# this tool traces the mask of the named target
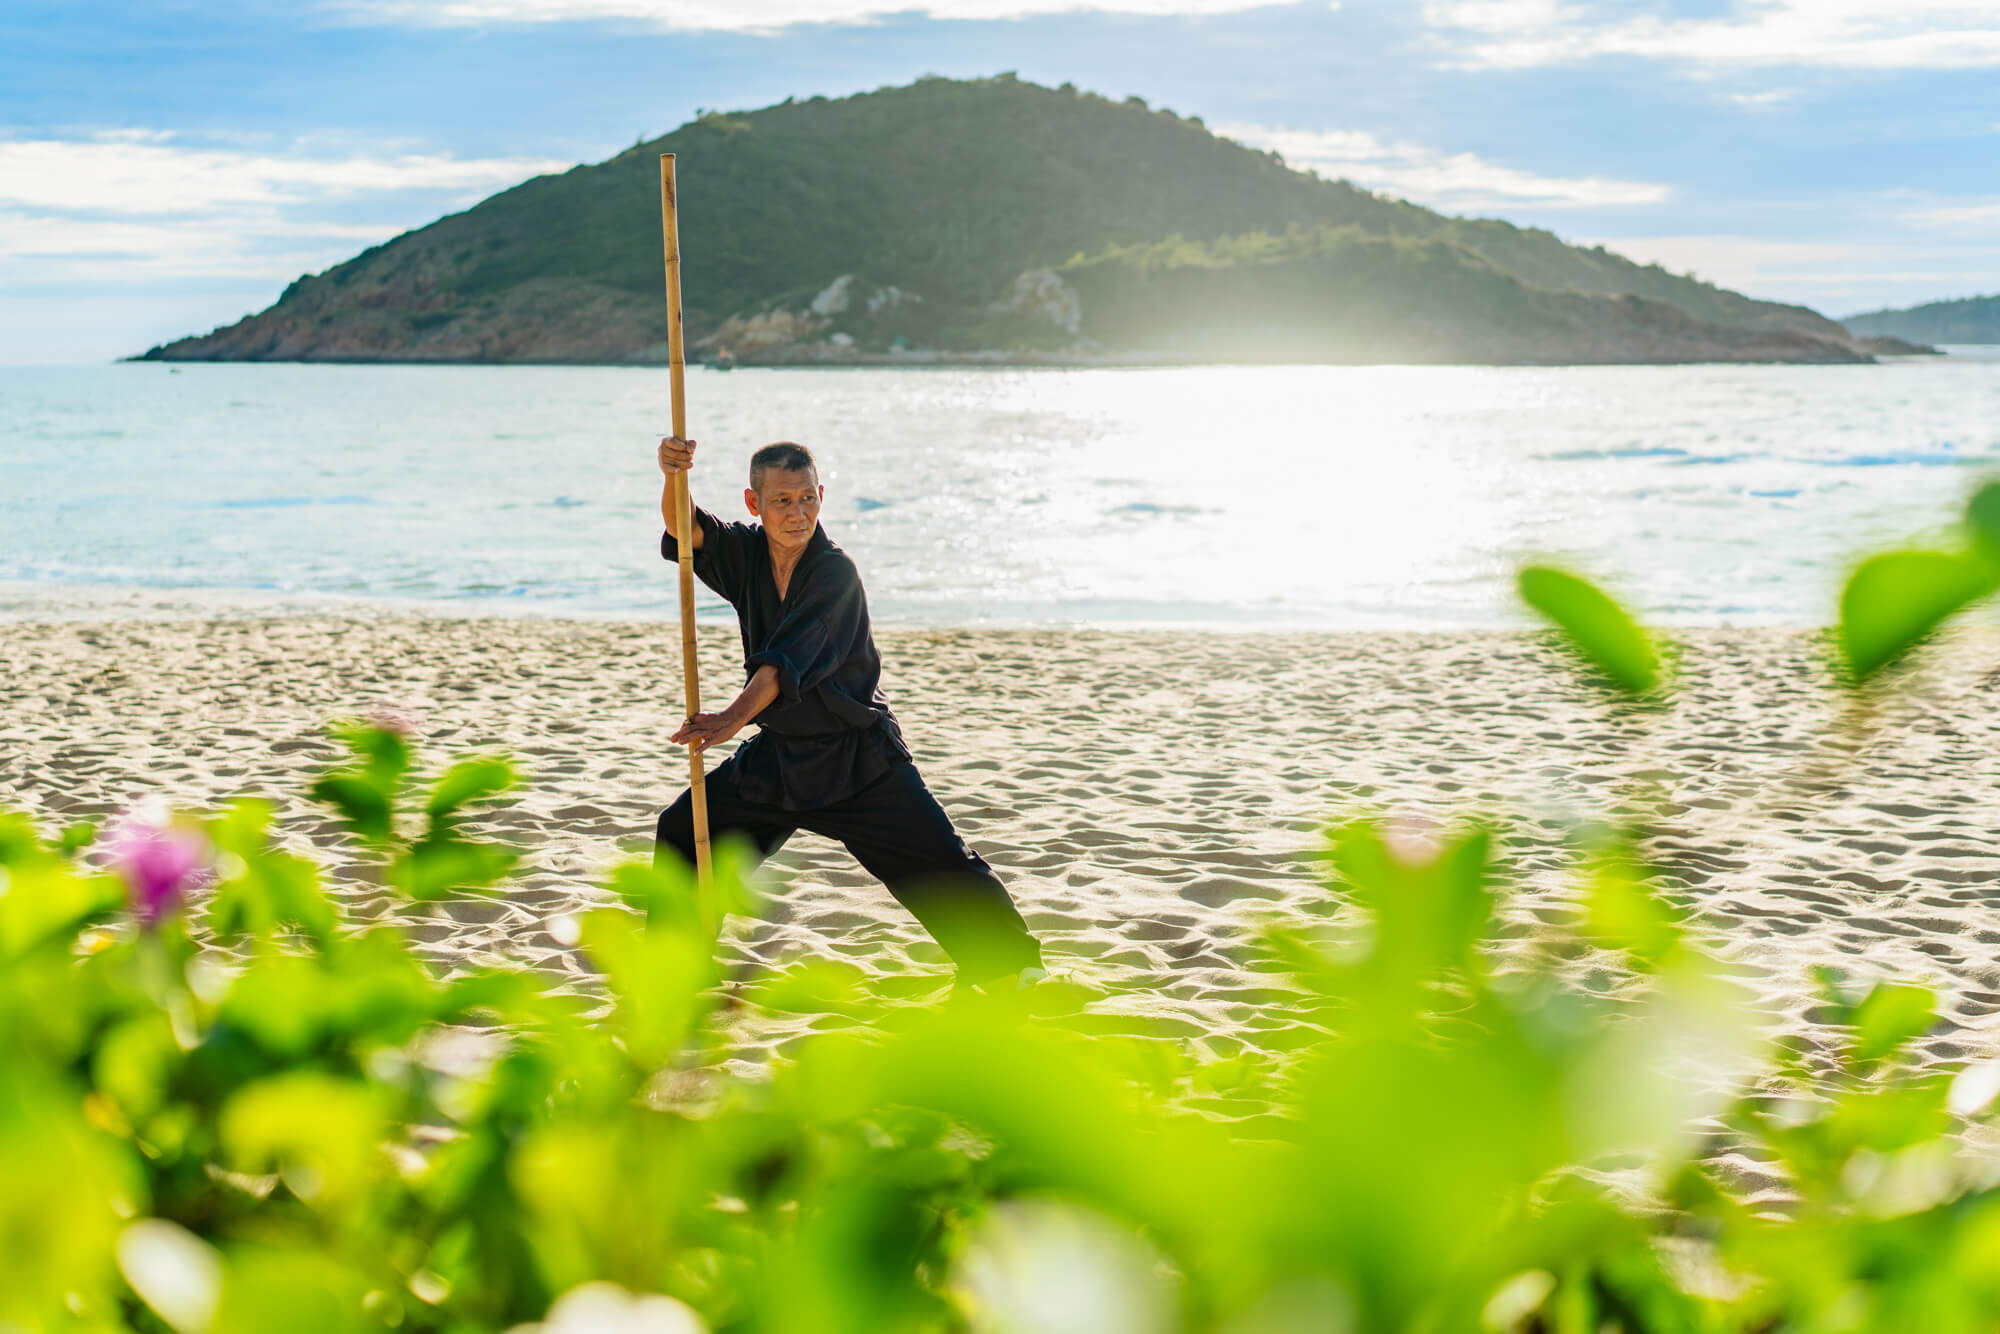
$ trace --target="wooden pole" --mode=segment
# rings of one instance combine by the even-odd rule
[[[683,440],[687,438],[675,155],[670,153],[660,156],[660,172],[671,391],[672,433]],[[691,717],[700,712],[696,630],[694,614],[693,534],[696,530],[687,471],[674,473],[673,484],[678,544],[679,605],[686,714]],[[705,765],[699,748],[689,745],[690,787],[697,870],[701,883],[707,885],[711,872],[709,833],[705,788]]]

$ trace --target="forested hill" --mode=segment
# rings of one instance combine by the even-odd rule
[[[1856,334],[1890,336],[1924,343],[1943,344],[2000,344],[2000,294],[1935,302],[1904,309],[1873,311],[1848,317],[1842,322]]]
[[[685,306],[696,357],[728,347],[745,360],[816,361],[1013,357],[1128,359],[1597,361],[1866,359],[1846,330],[1806,309],[1763,302],[1502,222],[1457,219],[1288,168],[1280,159],[1211,134],[1198,119],[1006,76],[969,82],[936,78],[843,99],[810,98],[743,113],[712,113],[604,162],[534,179],[291,285],[273,307],[226,328],[152,349],[149,359],[647,362],[664,359],[657,155],[678,154]],[[1192,285],[1227,308],[1226,328],[1188,306],[1135,299],[1138,288],[1184,289]],[[1284,275],[1303,263],[1315,300],[1297,300]],[[1377,345],[1368,326],[1387,319],[1399,328]],[[1090,294],[1110,284],[1114,309],[1099,311]],[[1391,249],[1354,249],[1357,237]],[[1377,273],[1368,255],[1394,260]]]

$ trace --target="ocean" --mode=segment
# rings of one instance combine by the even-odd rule
[[[1831,621],[1841,579],[1859,553],[1944,532],[1976,483],[2000,472],[2000,349],[1956,349],[1954,355],[1856,367],[1701,366],[1622,368],[1304,367],[1113,369],[691,369],[687,389],[698,502],[738,518],[749,451],[774,439],[804,442],[823,460],[826,530],[859,561],[880,625],[1447,629],[1519,625],[1511,574],[1523,560],[1555,558],[1599,579],[1654,622],[1816,624]],[[673,569],[659,558],[657,439],[668,427],[668,376],[659,368],[121,365],[0,368],[0,619],[357,612],[654,618],[674,616]],[[728,614],[702,589],[703,617]]]

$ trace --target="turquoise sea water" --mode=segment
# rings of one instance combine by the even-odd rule
[[[860,560],[878,622],[908,625],[1140,625],[1440,628],[1515,624],[1510,574],[1521,559],[1555,555],[1597,574],[1658,620],[1823,623],[1849,559],[1863,549],[1937,528],[2000,461],[2000,356],[1970,348],[1958,355],[1865,367],[1389,368],[1286,367],[1104,370],[691,370],[690,430],[703,445],[696,498],[737,516],[748,451],[774,438],[804,441],[824,460],[827,530]],[[143,365],[0,368],[0,617],[422,608],[481,614],[672,617],[671,569],[660,561],[655,441],[667,422],[667,377],[658,369]]]

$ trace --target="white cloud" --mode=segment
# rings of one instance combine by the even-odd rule
[[[1789,100],[1796,95],[1793,89],[1772,89],[1757,92],[1725,94],[1725,100],[1737,106],[1753,109],[1759,109],[1777,105]]]
[[[322,158],[177,145],[171,133],[121,130],[83,141],[0,140],[0,204],[23,208],[152,216],[193,213],[246,205],[276,205],[416,189],[457,191],[498,188],[543,172],[566,169],[570,163],[536,159],[457,159],[440,155]]]
[[[400,232],[402,227],[288,221],[273,213],[231,214],[220,227],[213,220],[187,221],[80,219],[0,211],[0,278],[12,283],[84,279],[253,276],[285,279],[328,266]]]
[[[1652,263],[1761,298],[1802,303],[1825,309],[1848,311],[1868,307],[1911,304],[1913,291],[1964,292],[2000,277],[2000,247],[1970,247],[1942,252],[1913,238],[1863,242],[1794,240],[1732,235],[1666,235],[1601,239],[1607,248],[1643,263]]]
[[[1446,153],[1414,143],[1385,141],[1366,131],[1294,130],[1241,124],[1220,126],[1219,132],[1242,142],[1278,151],[1290,164],[1452,212],[1513,207],[1565,208],[1646,206],[1663,202],[1671,193],[1666,185],[1592,177],[1546,176],[1502,165],[1469,153]]]
[[[1726,235],[1630,237],[1603,243],[1610,249],[1642,263],[1656,263],[1674,272],[1693,274],[1732,289],[1756,288],[1779,276],[1790,279],[1809,277],[1830,265],[1849,268],[1868,257],[1875,248],[1856,243],[1803,241]]]
[[[770,32],[801,24],[869,24],[893,15],[914,14],[940,20],[1004,20],[1080,12],[1159,16],[1223,14],[1284,3],[1290,0],[322,0],[326,8],[359,19],[423,26],[452,26],[612,19],[644,22],[668,29]]]
[[[1990,237],[2000,228],[2000,201],[1989,200],[1977,203],[1946,205],[1907,212],[1899,215],[1899,221],[1921,228],[1951,231],[1970,231]]]
[[[236,277],[282,281],[329,265],[493,191],[541,172],[564,169],[570,163],[538,159],[465,159],[425,154],[325,157],[182,144],[169,132],[126,129],[79,141],[0,139],[0,286],[82,280]]]
[[[1668,18],[1653,14],[1606,18],[1603,10],[1555,0],[1426,0],[1423,11],[1427,24],[1458,43],[1455,61],[1472,67],[1521,68],[1578,62],[1605,56],[1629,56],[1683,63],[1710,70],[1780,67],[1824,67],[1860,69],[1962,69],[2000,66],[2000,0],[1738,0],[1732,13],[1720,17]]]

